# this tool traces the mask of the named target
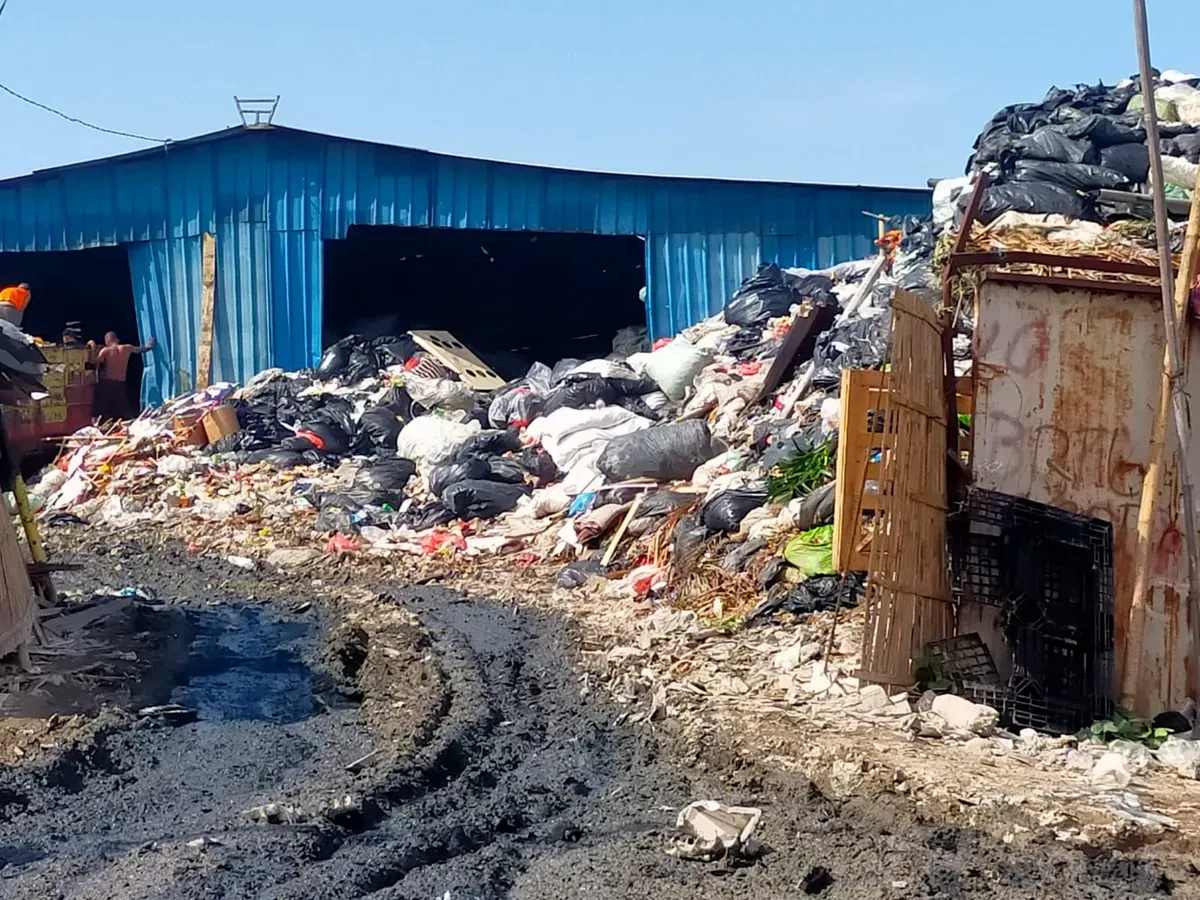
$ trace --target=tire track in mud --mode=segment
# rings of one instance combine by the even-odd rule
[[[343,767],[375,746],[360,710],[341,703],[300,722],[204,721],[176,728],[157,727],[106,713],[92,737],[39,761],[0,773],[0,898],[280,898],[454,898],[675,898],[725,895],[752,898],[799,896],[798,884],[813,866],[826,866],[836,879],[824,897],[997,897],[1129,898],[1169,896],[1174,886],[1155,866],[1128,859],[1087,856],[1055,846],[1015,850],[971,832],[918,825],[894,794],[835,803],[801,779],[760,770],[748,762],[680,761],[665,733],[612,724],[620,710],[598,698],[582,698],[569,629],[553,618],[433,588],[395,590],[394,601],[418,614],[439,672],[433,724],[410,756],[353,776]],[[676,808],[703,796],[765,808],[760,836],[771,852],[747,868],[683,862],[665,855]],[[314,810],[345,793],[360,801],[353,813],[291,825],[252,825],[242,811],[273,800]],[[202,564],[194,562],[191,580],[175,575],[181,600],[209,597]],[[171,562],[142,560],[148,573]],[[295,586],[288,581],[279,593],[295,600]]]

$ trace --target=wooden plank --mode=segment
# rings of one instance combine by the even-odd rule
[[[215,237],[205,232],[202,236],[202,284],[200,320],[198,337],[197,368],[195,383],[195,390],[203,390],[209,386],[211,378],[214,327],[216,270],[215,247]]]
[[[837,309],[832,306],[819,306],[802,309],[794,316],[782,345],[766,375],[763,385],[755,397],[747,406],[748,410],[774,392],[790,375],[798,364],[812,359],[817,337],[832,326],[837,316]]]
[[[840,573],[865,570],[868,560],[862,539],[863,515],[876,509],[880,498],[865,494],[866,482],[877,475],[878,466],[870,460],[880,442],[880,435],[870,429],[871,410],[879,407],[882,386],[886,383],[886,374],[873,370],[843,370],[840,396],[839,437],[837,450],[833,548],[834,560]]]

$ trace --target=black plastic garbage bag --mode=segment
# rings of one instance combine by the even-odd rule
[[[645,497],[638,508],[637,515],[643,517],[655,517],[666,516],[679,507],[697,500],[696,495],[664,490],[657,490]]]
[[[1101,165],[1111,170],[1118,172],[1131,182],[1141,184],[1147,182],[1149,170],[1149,149],[1143,142],[1115,145],[1103,148],[1100,155]],[[1200,154],[1200,144],[1196,150]]]
[[[1179,155],[1187,158],[1190,162],[1195,163],[1200,162],[1200,133],[1186,133],[1178,135],[1171,139],[1172,142]]]
[[[279,449],[271,449],[251,453],[249,461],[255,463],[263,463],[279,469],[288,469],[296,466],[309,464],[304,453],[295,451]]]
[[[1091,161],[1096,158],[1095,148],[1089,140],[1073,140],[1066,137],[1053,127],[1045,126],[1016,140],[1012,146],[1017,157],[1023,159],[1036,159],[1078,164]]]
[[[540,487],[558,480],[561,474],[557,466],[549,455],[539,448],[531,447],[523,449],[515,459],[522,468],[535,481],[535,486]]]
[[[377,375],[381,367],[378,355],[374,350],[356,346],[350,352],[345,368],[339,375],[339,381],[345,384],[354,384],[364,379],[373,377]]]
[[[721,563],[721,569],[732,572],[739,572],[743,570],[751,557],[767,547],[767,541],[760,539],[746,541],[738,545],[732,550],[726,554]]]
[[[271,444],[261,440],[251,433],[244,431],[240,431],[228,435],[209,445],[204,450],[210,454],[243,452],[267,449]]]
[[[402,521],[414,530],[421,531],[441,525],[447,524],[454,521],[456,516],[439,501],[433,500],[419,507],[413,507],[402,517]]]
[[[443,503],[458,519],[467,520],[476,518],[490,519],[516,508],[519,501],[526,493],[522,486],[498,483],[489,481],[467,480],[453,484],[445,490],[441,497]]]
[[[817,339],[814,349],[813,359],[814,367],[813,386],[829,391],[837,391],[840,387],[842,369],[876,369],[884,362],[890,331],[890,308],[873,317],[853,320],[822,333]]]
[[[841,608],[854,608],[864,592],[864,583],[860,574],[852,573],[844,577],[837,575],[814,576],[790,590],[786,584],[777,584],[746,618],[745,624],[750,625],[763,620],[777,612],[785,612],[795,615],[805,615],[815,612],[831,610],[838,606],[838,598],[841,594]]]
[[[414,461],[400,457],[392,457],[374,460],[362,466],[354,476],[354,486],[361,488],[388,491],[399,494],[403,492],[409,480],[415,475],[417,468]]]
[[[552,387],[557,385],[562,381],[576,368],[585,361],[574,358],[565,358],[559,360],[551,369],[548,377],[550,386]]]
[[[418,351],[418,344],[408,335],[394,336],[390,335],[380,337],[366,342],[366,346],[375,352],[376,358],[382,369],[391,366],[402,365]]]
[[[835,496],[836,480],[816,489],[804,497],[801,502],[795,518],[795,523],[798,531],[803,532],[815,527],[833,523],[835,504]]]
[[[695,564],[712,534],[697,515],[681,519],[676,527],[673,542],[673,562],[676,568],[686,573]]]
[[[1122,173],[1100,165],[1063,163],[1038,160],[1020,160],[1015,163],[1012,178],[1013,182],[1042,182],[1056,185],[1068,190],[1081,190],[1114,189],[1124,187],[1130,182]]]
[[[460,446],[455,455],[455,459],[465,459],[472,456],[494,456],[506,453],[519,451],[522,447],[519,432],[513,428],[505,431],[497,430],[482,431],[472,436]]]
[[[616,398],[615,404],[643,418],[656,422],[662,420],[662,414],[649,406],[641,396],[621,395]]]
[[[350,534],[357,533],[358,527],[354,521],[353,514],[357,510],[332,504],[321,507],[313,527],[319,533],[337,533]]]
[[[566,565],[559,571],[556,577],[556,585],[561,588],[570,589],[581,586],[594,577],[604,577],[606,573],[605,567],[595,560],[577,560]]]
[[[1067,138],[1074,140],[1089,140],[1098,148],[1130,143],[1141,143],[1147,138],[1144,128],[1127,125],[1113,117],[1097,114],[1088,114],[1078,118],[1066,119],[1059,124],[1051,125],[1052,129]]]
[[[278,442],[277,449],[288,452],[307,453],[305,452],[315,451],[319,452],[317,445],[307,438],[297,435],[292,435]]]
[[[369,453],[379,449],[396,450],[398,436],[403,426],[402,422],[391,409],[380,406],[363,410],[358,425],[358,432],[355,438],[353,448],[356,453]]]
[[[350,439],[344,430],[337,424],[326,419],[303,423],[297,432],[297,436],[308,440],[320,451],[336,456],[346,454],[350,448]]]
[[[333,344],[326,349],[316,370],[317,377],[321,380],[328,380],[341,375],[348,365],[352,348],[359,342],[359,335],[350,335]]]
[[[555,387],[545,399],[542,413],[547,415],[561,408],[579,409],[602,403],[606,405],[612,405],[618,397],[617,391],[607,380],[598,376],[579,378],[572,376]]]
[[[490,425],[495,428],[524,427],[540,415],[543,408],[544,398],[527,385],[522,385],[505,391],[494,397],[488,408],[488,416]]]
[[[638,478],[650,478],[661,481],[690,479],[698,466],[717,455],[707,424],[702,421],[688,420],[654,427],[613,438],[607,445],[597,460],[597,469],[611,480],[616,481]]]
[[[1009,210],[1023,213],[1060,214],[1076,218],[1083,216],[1084,208],[1082,198],[1076,193],[1051,184],[1027,182],[991,186],[986,189],[980,207],[978,218],[982,224],[988,224]]]
[[[822,431],[820,423],[818,422],[795,431],[782,434],[768,445],[761,458],[762,467],[767,471],[804,453],[808,453],[826,444],[830,444],[832,449],[836,447],[836,433],[827,435]]]
[[[802,298],[793,285],[787,279],[778,265],[773,263],[760,266],[756,274],[743,282],[724,307],[724,314],[727,324],[749,327],[762,325],[769,319],[786,315],[793,304],[798,303]]]
[[[488,480],[491,473],[488,459],[479,455],[431,467],[427,474],[427,481],[430,493],[435,496],[441,496],[448,487],[458,482],[472,480]]]
[[[243,432],[251,434],[265,445],[273,445],[292,433],[281,424],[278,414],[278,404],[272,402],[272,398],[263,397],[252,403],[237,404],[236,411],[239,423]]]
[[[764,505],[768,499],[768,490],[764,487],[751,487],[726,490],[716,495],[706,502],[701,510],[701,521],[710,531],[731,532],[736,531],[747,514],[751,511]]]
[[[511,484],[524,484],[527,473],[520,459],[507,457],[491,457],[487,459],[488,473],[485,479],[493,481]]]

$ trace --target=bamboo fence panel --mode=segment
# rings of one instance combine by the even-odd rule
[[[953,619],[946,560],[947,449],[942,320],[931,306],[905,291],[898,291],[892,302],[890,369],[882,398],[884,431],[881,436],[882,462],[879,484],[880,498],[875,517],[866,598],[867,615],[863,638],[861,680],[892,686],[910,686],[915,662],[928,643],[951,636]]]

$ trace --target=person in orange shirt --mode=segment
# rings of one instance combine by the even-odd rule
[[[0,317],[19,327],[21,326],[23,314],[32,296],[30,287],[26,282],[14,287],[6,287],[0,291]]]
[[[109,331],[105,336],[105,344],[94,357],[99,373],[93,407],[93,415],[101,421],[130,419],[134,416],[126,389],[126,378],[130,357],[134,354],[143,354],[154,348],[156,341],[152,336],[144,347],[121,343],[115,332]],[[89,342],[90,346],[94,347],[94,342]]]

